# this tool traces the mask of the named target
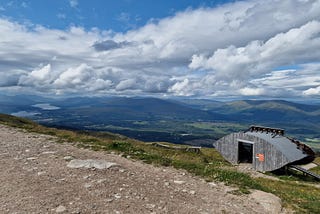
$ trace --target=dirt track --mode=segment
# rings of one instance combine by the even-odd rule
[[[262,206],[263,202],[253,199],[265,196],[257,194],[237,196],[229,193],[230,188],[222,184],[208,183],[183,171],[171,168],[157,167],[103,152],[96,152],[78,148],[69,144],[58,144],[53,137],[39,134],[27,133],[22,130],[0,125],[0,181],[1,185],[0,192],[0,213],[139,213],[247,213],[269,213],[271,212]],[[118,164],[107,169],[87,168],[71,168],[67,166],[72,159],[87,160],[87,159],[107,161]],[[269,204],[277,212],[282,208],[275,205]]]

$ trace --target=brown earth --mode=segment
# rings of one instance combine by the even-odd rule
[[[54,137],[32,133],[28,133],[23,130],[0,125],[0,181],[1,185],[0,192],[0,213],[136,213],[241,213],[279,213],[283,212],[280,199],[273,195],[255,190],[251,195],[235,195],[231,193],[232,188],[220,183],[209,183],[184,171],[166,167],[156,167],[142,162],[124,158],[118,155],[78,148],[70,144],[59,144]],[[90,168],[81,167],[81,160],[90,160],[84,163]],[[112,166],[107,165],[111,163],[117,164]]]

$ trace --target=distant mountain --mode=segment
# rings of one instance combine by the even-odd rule
[[[209,111],[225,115],[228,115],[229,121],[233,121],[239,123],[256,124],[283,128],[292,133],[301,135],[310,134],[318,136],[320,135],[320,105],[309,105],[296,103],[280,100],[244,100],[240,101],[227,102],[223,105],[212,107]]]
[[[195,121],[200,120],[207,121],[220,120],[237,122],[262,123],[299,123],[303,124],[308,123],[320,123],[320,105],[310,105],[291,102],[280,100],[246,100],[227,102],[222,102],[204,99],[171,99],[166,100],[157,98],[133,97],[78,97],[59,99],[52,99],[35,96],[12,96],[0,95],[0,112],[11,114],[18,111],[40,111],[33,105],[41,103],[47,103],[62,108],[57,111],[45,111],[53,118],[57,112],[64,115],[66,120],[73,118],[87,118],[86,120],[94,123],[109,120],[191,120]]]
[[[215,113],[193,108],[189,106],[176,102],[154,98],[148,98],[134,97],[132,98],[118,97],[112,98],[102,98],[95,101],[90,100],[87,102],[82,98],[74,99],[67,99],[62,102],[65,104],[54,103],[61,107],[62,106],[66,107],[64,111],[79,115],[88,117],[97,122],[107,119],[134,120],[159,120],[163,119],[178,120],[203,120],[212,119],[223,120],[225,116]]]
[[[11,96],[0,94],[0,113],[5,113],[10,114],[19,111],[23,111],[30,110],[30,107],[35,104],[48,101],[48,99],[43,97],[37,96],[25,95],[21,95]]]
[[[182,99],[174,100],[172,99],[173,102],[177,102],[196,109],[204,110],[208,110],[216,108],[224,105],[226,103],[219,101],[212,100],[206,99]]]
[[[320,122],[320,116],[319,112],[320,110],[320,106],[316,105],[311,105],[301,104],[280,100],[266,100],[268,101],[260,100],[244,100],[240,101],[228,102],[221,106],[217,106],[210,109],[210,111],[223,114],[227,114],[232,117],[243,120],[274,121],[294,121],[298,120],[314,122]]]
[[[283,100],[245,100],[225,102],[221,102],[209,100],[186,99],[178,101],[182,103],[193,108],[221,114],[226,116],[225,120],[226,119],[237,121],[268,122],[275,122],[302,121],[319,122],[320,120],[320,105],[314,104],[304,104],[291,102]]]
[[[146,97],[78,97],[53,99],[34,96],[10,96],[0,95],[0,113],[12,114],[30,118],[42,124],[74,129],[85,129],[116,132],[145,141],[160,140],[172,142],[205,142],[209,139],[215,139],[230,132],[239,130],[252,124],[264,125],[286,129],[292,135],[305,138],[320,138],[320,105],[314,104],[310,105],[279,100],[246,100],[225,102],[203,99],[162,99]]]
[[[264,109],[273,109],[286,110],[298,112],[307,114],[315,111],[320,110],[320,106],[318,105],[310,105],[302,104],[280,100],[242,100],[244,101],[240,101],[230,102],[226,104],[233,107],[231,109],[236,110],[234,109],[239,108],[241,110],[247,110],[251,108]]]

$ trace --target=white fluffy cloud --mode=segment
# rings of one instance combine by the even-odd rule
[[[244,87],[246,88],[241,88],[239,91],[241,95],[248,96],[256,96],[264,94],[265,92],[263,88],[254,88]]]
[[[21,75],[18,82],[18,85],[25,86],[33,86],[37,87],[43,85],[41,86],[45,86],[50,83],[52,73],[50,64],[47,65],[42,67],[31,71],[32,72],[25,74],[27,75]]]
[[[177,82],[170,88],[169,87],[169,92],[173,92],[175,95],[184,96],[189,95],[193,95],[188,93],[190,93],[190,91],[188,89],[189,84],[190,86],[189,79],[184,79],[183,81]]]
[[[88,80],[94,76],[94,72],[93,72],[91,67],[90,67],[86,64],[81,64],[81,65],[75,68],[70,68],[68,69],[64,72],[60,74],[58,78],[53,83],[59,86],[69,86],[74,85],[85,84]]]
[[[278,82],[273,84],[274,86],[278,83],[278,89],[286,90],[285,88],[292,90],[298,86],[297,81],[303,86],[307,86],[312,82],[319,85],[319,82],[311,81],[320,78],[320,69],[312,73],[312,75],[305,73],[303,82],[300,81],[299,75],[295,75],[291,72],[293,79],[290,79],[290,73],[287,72],[287,79],[281,78],[281,71],[273,71],[272,74],[273,79],[268,78],[263,80],[257,81],[261,76],[269,74],[272,69],[282,66],[290,64],[298,65],[304,62],[313,62],[320,59],[320,22],[316,21],[311,21],[300,27],[292,29],[284,33],[279,33],[265,42],[257,40],[251,42],[247,45],[243,47],[230,46],[224,49],[217,49],[212,56],[206,57],[202,55],[193,55],[191,63],[188,65],[192,69],[204,69],[209,70],[215,81],[231,82],[236,80],[248,84],[250,83],[255,85],[256,89],[249,88],[247,87],[240,89],[241,94],[246,95],[263,95],[268,90],[263,90],[264,85],[271,81]]]
[[[70,5],[71,7],[76,8],[78,5],[78,0],[69,0]]]
[[[265,1],[249,0],[222,5],[216,8],[201,8],[179,12],[173,16],[155,22],[151,22],[138,29],[123,33],[112,33],[98,29],[85,30],[79,27],[72,27],[66,30],[49,29],[41,26],[17,23],[7,19],[0,18],[0,90],[10,90],[10,88],[51,93],[78,93],[125,94],[129,95],[149,94],[191,96],[280,96],[284,97],[319,96],[320,72],[320,0],[269,0]],[[282,67],[292,67],[292,69],[278,69]],[[70,1],[76,7],[75,1]]]
[[[306,89],[308,90],[303,91],[303,94],[308,96],[313,95],[320,95],[320,86],[313,88]]]
[[[42,68],[37,70],[33,70],[30,74],[31,77],[35,79],[42,80],[46,80],[46,77],[50,75],[51,69],[51,65],[49,64],[47,65]]]

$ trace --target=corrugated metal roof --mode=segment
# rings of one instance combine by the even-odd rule
[[[309,155],[302,153],[304,152],[299,149],[298,149],[296,144],[292,143],[287,137],[279,135],[274,136],[273,138],[274,134],[273,133],[259,132],[252,132],[248,131],[250,132],[246,132],[246,134],[258,137],[268,142],[274,146],[286,156],[290,162],[294,162],[295,161],[300,160],[308,156]]]

